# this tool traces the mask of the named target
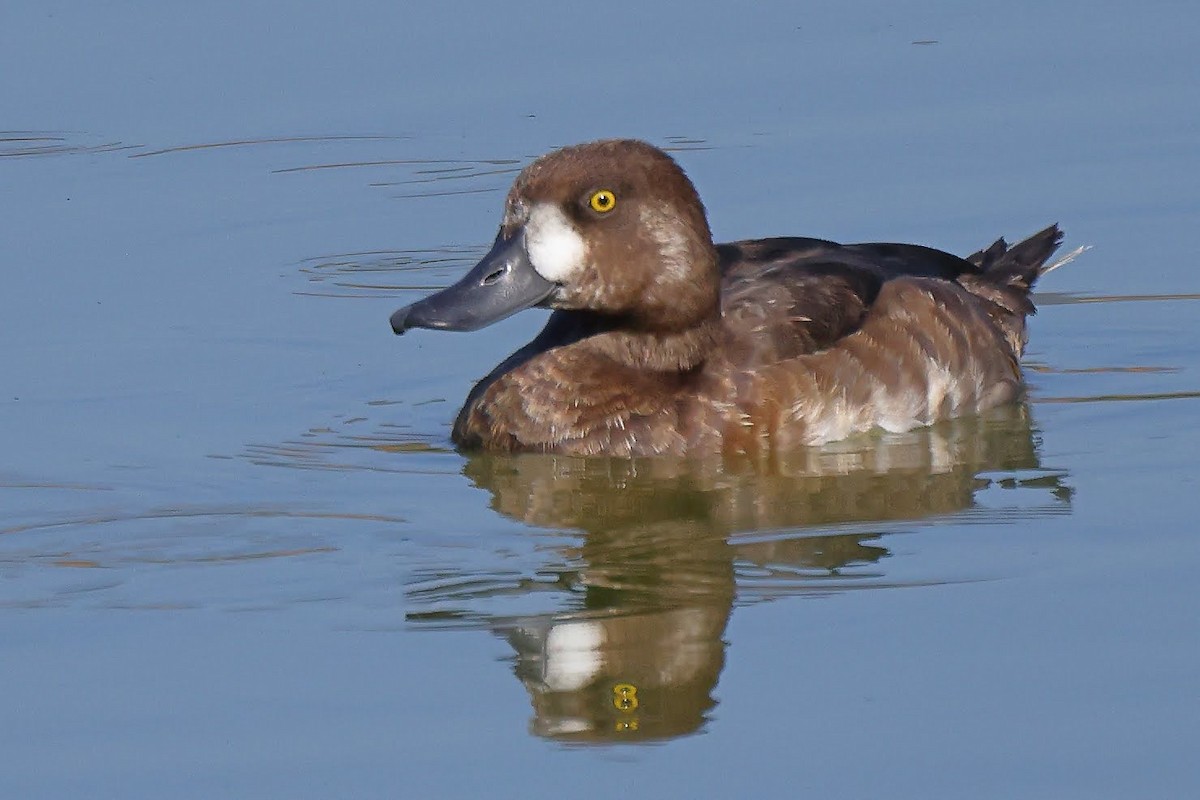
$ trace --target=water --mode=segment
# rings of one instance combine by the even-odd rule
[[[0,677],[8,691],[0,728],[0,797],[608,796],[821,796],[1186,797],[1200,786],[1190,755],[1200,729],[1196,509],[1200,293],[1189,238],[1198,221],[1195,8],[1184,4],[1011,3],[993,10],[940,2],[811,8],[639,5],[412,8],[388,4],[206,4],[188,8],[123,2],[86,6],[13,3],[0,30],[0,255]],[[1058,220],[1085,256],[1045,278],[1027,359],[1028,404],[902,436],[870,436],[785,459],[762,473],[706,462],[457,455],[448,427],[472,381],[533,334],[544,318],[530,311],[477,335],[389,334],[390,311],[461,274],[491,240],[504,190],[522,164],[553,146],[609,135],[637,135],[672,149],[698,184],[719,239],[783,234],[928,243],[960,252]]]

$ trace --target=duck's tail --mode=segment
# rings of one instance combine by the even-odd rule
[[[1054,224],[1010,247],[1002,237],[987,248],[970,255],[965,259],[979,268],[980,273],[962,276],[958,281],[970,291],[995,305],[990,314],[1004,332],[1017,355],[1022,353],[1026,341],[1025,317],[1036,312],[1030,293],[1037,280],[1043,275],[1071,261],[1087,248],[1078,248],[1055,262],[1047,263],[1061,243],[1064,236],[1058,225]]]
[[[1063,233],[1056,223],[1010,247],[1004,238],[999,239],[987,248],[972,254],[965,259],[978,266],[983,273],[995,283],[1023,288],[1028,292],[1040,276],[1074,258],[1081,250],[1071,254],[1066,258],[1047,266],[1047,262],[1063,241]]]

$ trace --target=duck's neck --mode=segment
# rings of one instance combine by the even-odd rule
[[[634,369],[658,372],[687,372],[701,365],[717,345],[720,329],[720,318],[715,315],[693,326],[677,331],[642,330],[617,325],[603,326],[579,342],[577,347],[608,358],[620,364]]]

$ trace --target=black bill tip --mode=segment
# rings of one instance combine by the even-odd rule
[[[412,305],[401,308],[393,313],[390,318],[390,322],[393,332],[397,335],[401,335],[409,329],[408,319]]]

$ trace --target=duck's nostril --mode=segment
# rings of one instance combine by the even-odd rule
[[[483,278],[481,282],[484,285],[491,285],[497,282],[508,270],[508,266],[506,265],[492,272]]]

